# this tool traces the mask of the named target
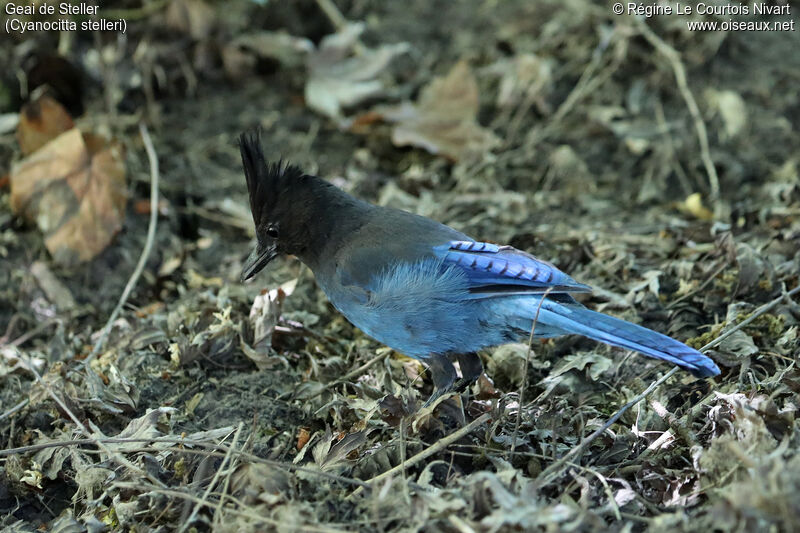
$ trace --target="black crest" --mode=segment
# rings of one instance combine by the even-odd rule
[[[241,133],[239,140],[240,151],[248,189],[251,211],[255,225],[258,227],[264,216],[271,212],[276,206],[282,191],[286,190],[292,180],[299,178],[304,174],[299,167],[283,163],[282,158],[278,162],[268,163],[265,158],[261,142],[261,132],[260,127]]]

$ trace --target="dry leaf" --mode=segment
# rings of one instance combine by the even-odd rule
[[[172,407],[158,407],[154,409],[147,409],[146,414],[138,418],[132,419],[124,429],[115,437],[119,439],[131,439],[131,442],[119,442],[106,444],[108,447],[116,451],[127,451],[142,447],[147,441],[156,439],[163,434],[157,427],[159,419],[162,415],[170,416],[178,410]]]
[[[271,337],[278,320],[280,316],[282,304],[285,298],[292,294],[297,284],[297,279],[293,279],[277,288],[269,291],[256,297],[251,308],[249,318],[254,331],[254,346],[257,348],[265,345],[268,346],[271,344]]]
[[[405,102],[399,106],[382,109],[384,117],[388,120],[396,123],[392,133],[392,142],[398,146],[410,145],[423,148],[434,154],[440,154],[453,160],[463,159],[471,154],[488,152],[500,142],[492,132],[481,127],[476,120],[479,107],[478,86],[470,67],[464,60],[454,66],[445,78],[436,78],[424,88],[416,104]]]
[[[324,438],[313,448],[312,453],[315,463],[324,471],[330,471],[348,463],[350,454],[352,452],[365,444],[367,437],[371,430],[369,430],[346,434],[341,439],[332,435],[328,429]]]
[[[249,315],[249,320],[254,333],[254,339],[252,348],[244,349],[245,355],[253,361],[260,370],[272,368],[276,361],[270,354],[272,342],[272,336],[281,314],[282,305],[285,298],[292,294],[297,284],[297,278],[276,288],[258,295],[254,300]]]
[[[214,26],[216,18],[216,14],[212,8],[204,2],[200,0],[173,0],[170,4],[166,12],[166,23],[171,29],[188,34],[195,40],[203,40],[209,36]]]
[[[250,462],[245,462],[238,467],[230,478],[230,492],[240,498],[250,506],[256,497],[261,501],[267,501],[274,504],[288,496],[284,496],[291,491],[290,475],[285,471],[274,466]]]
[[[26,156],[37,150],[61,134],[73,128],[74,124],[72,118],[66,110],[59,102],[44,93],[34,100],[25,104],[21,110],[17,132],[17,136],[21,151]]]
[[[752,337],[743,331],[739,330],[734,332],[719,343],[718,349],[721,351],[738,356],[738,358],[746,358],[759,352],[759,348],[755,344]]]
[[[126,197],[125,170],[122,148],[118,144],[108,143],[96,136],[84,135],[74,128],[57,137],[14,166],[11,173],[11,207],[15,212],[36,223],[45,236],[45,243],[53,258],[59,263],[67,265],[90,260],[104,249],[121,227],[124,216]]]
[[[702,221],[711,221],[713,218],[713,213],[702,204],[702,195],[699,193],[693,193],[686,198],[685,201],[677,205],[678,209],[683,212],[689,214]]]
[[[305,97],[307,105],[312,109],[333,119],[342,119],[342,108],[352,106],[378,94],[384,90],[384,83],[376,77],[387,68],[392,59],[408,50],[408,43],[381,46],[376,49],[363,48],[358,55],[351,55],[364,26],[362,23],[355,23],[347,26],[339,32],[325,37],[320,44],[319,48],[308,57],[309,76],[305,88]]]
[[[275,32],[265,31],[258,32],[239,36],[224,46],[221,53],[224,67],[228,76],[234,79],[238,79],[253,71],[259,60],[267,59],[276,61],[286,67],[296,67],[303,63],[308,53],[314,49],[313,43],[309,39],[293,36],[284,31]]]
[[[541,94],[552,84],[552,66],[550,62],[542,59],[534,54],[522,53],[511,60],[503,61],[495,69],[501,73],[501,77],[498,90],[497,101],[497,107],[514,107],[526,100],[539,103],[540,108],[545,107],[545,103],[540,98]]]
[[[307,428],[301,427],[299,430],[297,439],[296,448],[298,451],[303,449],[303,448],[308,442],[310,438],[310,433]]]
[[[747,107],[745,102],[739,94],[733,91],[727,90],[719,91],[715,89],[709,89],[705,91],[705,96],[710,106],[719,114],[723,121],[725,137],[729,139],[735,137],[743,130],[747,123]]]

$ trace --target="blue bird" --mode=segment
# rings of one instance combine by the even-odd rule
[[[549,263],[512,247],[477,241],[454,229],[427,218],[396,209],[374,205],[358,199],[315,176],[304,174],[298,167],[265,161],[258,131],[240,136],[240,148],[258,244],[244,263],[242,280],[251,278],[280,254],[294,254],[312,270],[317,282],[332,303],[350,322],[372,337],[395,350],[428,364],[435,390],[428,403],[444,393],[461,389],[475,381],[483,371],[478,350],[513,342],[527,342],[537,312],[535,337],[579,334],[610,345],[628,349],[678,365],[700,378],[719,375],[717,364],[699,352],[674,339],[635,324],[588,309],[576,301],[571,294],[591,291]],[[452,360],[459,362],[462,376],[459,381]]]

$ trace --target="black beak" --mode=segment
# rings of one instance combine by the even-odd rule
[[[243,281],[250,279],[263,269],[266,265],[278,255],[278,253],[275,245],[264,248],[258,244],[245,261],[240,279]]]

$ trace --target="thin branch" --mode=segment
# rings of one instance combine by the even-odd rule
[[[553,463],[538,476],[535,482],[538,487],[542,487],[548,484],[550,480],[560,473],[562,466],[570,462],[577,456],[581,454],[593,441],[607,430],[612,425],[629,409],[647,396],[660,385],[679,371],[679,367],[675,366],[663,376],[655,381],[642,392],[624,405],[615,413],[599,428],[569,452]]]
[[[196,501],[191,514],[180,529],[178,533],[183,533],[190,525],[194,520],[203,504],[211,507],[211,502],[209,502],[208,497],[219,480],[221,474],[225,469],[238,442],[239,437],[243,428],[243,423],[240,422],[233,438],[231,446],[228,449],[222,461],[213,478],[206,488],[202,496],[200,501]]]
[[[194,495],[179,490],[173,489],[146,486],[139,483],[129,482],[115,482],[114,486],[124,489],[146,491],[174,498],[178,498],[193,502],[198,505],[211,508],[217,503],[206,501]],[[286,526],[286,523],[275,520],[264,515],[249,511],[247,505],[232,496],[223,494],[220,499],[228,500],[238,506],[241,509],[226,508],[226,511],[234,515],[269,524],[277,528]],[[317,531],[327,533],[342,533],[342,530],[306,524],[294,524],[299,530],[306,531]]]
[[[667,59],[671,66],[680,92],[692,117],[699,141],[702,160],[709,180],[710,194],[711,201],[717,206],[720,194],[720,188],[719,179],[710,152],[707,131],[698,106],[688,86],[686,71],[679,54],[675,49],[664,41],[656,34],[641,20],[637,19],[639,31],[652,46]]]
[[[158,195],[159,173],[158,161],[148,130],[144,124],[140,122],[140,133],[149,159],[151,175],[150,219],[145,244],[135,269],[127,283],[116,307],[110,316],[91,352],[83,362],[84,366],[88,366],[101,350],[108,336],[114,322],[119,315],[124,305],[143,271],[151,251],[156,231],[158,214]]]
[[[337,7],[332,0],[315,0],[318,6],[330,21],[334,27],[337,33],[344,32],[350,23]],[[360,40],[361,39],[355,38],[353,45],[353,49],[356,55],[363,55],[367,49]]]
[[[512,434],[510,454],[514,454],[516,447],[516,441],[519,428],[521,424],[521,417],[523,409],[523,398],[524,392],[527,382],[527,376],[530,358],[532,351],[532,344],[535,337],[535,331],[541,308],[545,299],[553,289],[551,285],[542,296],[538,304],[533,321],[528,343],[525,361],[524,363],[522,380],[518,392],[518,409],[514,429]]]
[[[470,423],[459,430],[438,441],[437,443],[423,450],[406,461],[368,480],[367,484],[372,485],[400,472],[404,469],[412,466],[437,453],[458,440],[468,434],[477,427],[490,419],[491,413],[485,413]],[[361,491],[363,487],[360,487],[353,492],[351,496],[357,496]]]
[[[29,399],[24,399],[4,413],[0,414],[0,421],[1,421],[12,416],[19,411],[25,407],[29,403]]]
[[[329,386],[337,385],[343,383],[345,383],[354,378],[362,375],[374,364],[386,358],[387,354],[383,353],[372,358],[362,365],[346,374],[341,378],[337,380],[330,385]]]
[[[347,27],[348,23],[347,19],[342,14],[332,0],[316,0],[316,3],[329,19],[337,31],[341,31]]]
[[[122,455],[111,450],[102,443],[88,430],[75,414],[55,392],[49,384],[44,381],[39,373],[29,361],[24,357],[19,359],[34,376],[36,380],[56,403],[69,417],[79,430],[83,434],[94,444],[111,458],[121,465],[127,468],[135,474],[146,478],[158,486],[166,486],[159,480],[149,473],[139,468],[133,464]]]
[[[59,318],[51,318],[38,324],[37,326],[21,335],[12,341],[7,341],[5,335],[0,340],[0,346],[10,345],[11,346],[18,347],[37,335],[52,325],[59,322]]]
[[[775,299],[761,306],[750,316],[748,318],[737,324],[731,329],[713,340],[700,349],[700,351],[704,351],[717,345],[722,341],[734,333],[755,320],[755,319],[769,311],[786,298],[790,298],[800,292],[800,285],[787,293],[783,293]]]
[[[56,441],[0,450],[0,457],[15,455],[59,447],[78,446],[101,443],[105,444],[144,443],[168,443],[180,446],[176,451],[223,458],[229,449],[224,443],[209,443],[192,441],[176,437],[167,436],[153,438],[115,437],[102,437]],[[369,485],[362,481],[315,469],[263,458],[240,450],[232,452],[238,457],[256,463],[264,464],[291,472],[300,472],[363,488],[370,489]],[[133,451],[147,451],[161,450],[152,446],[144,446]],[[220,452],[201,450],[193,450],[188,446],[196,446],[201,448],[224,451]]]

